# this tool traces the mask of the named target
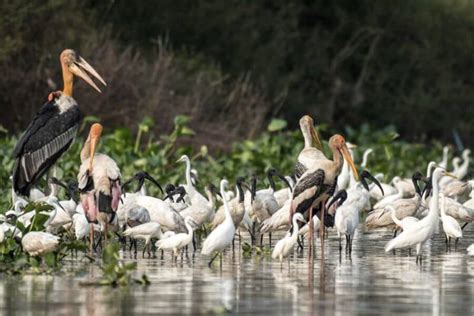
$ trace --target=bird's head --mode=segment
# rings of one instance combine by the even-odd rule
[[[345,140],[343,136],[337,134],[333,136],[332,136],[329,141],[329,146],[334,149],[341,153],[343,157],[346,161],[352,170],[355,178],[357,180],[359,180],[359,175],[357,171],[357,169],[354,163],[352,158]]]
[[[313,146],[319,149],[323,148],[319,135],[314,127],[314,122],[312,118],[308,115],[304,115],[300,120],[300,127],[302,131],[309,131],[312,140]]]
[[[181,162],[185,162],[189,161],[189,157],[187,155],[183,155],[175,162],[179,163]]]
[[[63,67],[73,74],[81,78],[99,92],[101,91],[89,75],[89,74],[98,80],[105,86],[107,86],[105,81],[89,63],[72,49],[65,49],[60,55],[60,61]],[[67,95],[72,95],[72,89],[71,87],[70,92],[65,85],[65,90],[63,93]]]
[[[90,147],[89,164],[89,171],[92,171],[93,161],[98,143],[99,143],[103,128],[101,124],[97,123],[94,123],[91,127],[89,134]]]

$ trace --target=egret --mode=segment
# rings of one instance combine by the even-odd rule
[[[193,239],[193,231],[194,229],[193,224],[193,219],[190,217],[186,217],[184,220],[188,233],[181,233],[175,234],[164,239],[162,239],[156,242],[156,246],[161,250],[172,250],[175,258],[178,256],[178,251],[191,243]]]
[[[123,232],[123,235],[135,239],[141,239],[145,240],[145,243],[143,251],[142,256],[144,256],[145,251],[153,238],[160,239],[162,235],[160,224],[153,222],[149,222],[147,223],[141,224],[137,226],[128,228]]]
[[[443,229],[445,233],[446,237],[446,244],[449,249],[452,237],[455,239],[455,248],[457,245],[458,240],[463,236],[462,230],[458,222],[452,217],[446,214],[446,197],[440,192],[441,206],[441,218]]]
[[[228,202],[225,196],[225,190],[228,184],[228,180],[222,179],[220,185],[220,191],[223,198],[224,205],[225,211],[225,220],[211,232],[205,240],[202,249],[201,254],[206,255],[210,255],[215,252],[217,253],[213,256],[208,265],[210,268],[212,263],[219,254],[232,243],[236,229],[233,222],[229,207]],[[221,259],[221,265],[222,263],[222,257]]]
[[[272,259],[279,259],[281,264],[284,258],[288,257],[293,250],[297,240],[299,232],[299,228],[298,221],[305,223],[306,221],[301,213],[294,213],[292,221],[293,231],[286,234],[285,237],[277,242],[272,253]]]
[[[412,247],[416,245],[417,257],[417,264],[421,259],[421,249],[423,245],[436,231],[439,221],[439,180],[444,175],[450,175],[444,169],[436,168],[432,176],[433,197],[430,202],[430,206],[428,215],[416,223],[412,225],[386,244],[385,251],[388,252],[393,249],[400,248]]]

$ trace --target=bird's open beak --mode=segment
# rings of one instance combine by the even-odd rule
[[[321,140],[319,136],[319,134],[316,129],[315,129],[313,125],[311,125],[310,128],[311,137],[313,142],[313,146],[318,149],[318,150],[323,151],[323,146]]]
[[[75,75],[81,78],[85,81],[100,93],[102,92],[95,83],[88,74],[88,73],[101,82],[104,86],[108,86],[104,80],[90,64],[83,58],[79,56],[78,58],[68,65],[69,70]]]
[[[353,172],[354,176],[357,181],[359,181],[359,175],[357,169],[355,165],[348,149],[346,145],[343,145],[340,151],[343,156],[343,157],[349,165]]]
[[[100,140],[101,135],[102,131],[103,128],[101,124],[96,123],[92,125],[90,132],[90,139],[91,143],[90,147],[89,166],[89,170],[92,171],[93,161],[96,151],[97,146]]]

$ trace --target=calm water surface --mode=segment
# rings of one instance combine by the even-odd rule
[[[0,306],[2,314],[43,315],[49,313],[65,315],[146,314],[210,314],[235,313],[272,315],[279,314],[395,314],[474,314],[474,257],[465,256],[465,248],[474,241],[474,224],[466,228],[457,250],[446,251],[443,237],[439,234],[425,246],[423,265],[416,265],[414,256],[409,256],[408,251],[397,251],[396,255],[384,253],[383,248],[392,235],[390,231],[383,231],[366,233],[359,229],[354,241],[352,257],[339,256],[337,238],[332,230],[325,245],[325,258],[322,263],[318,239],[314,268],[310,268],[306,248],[304,253],[295,253],[289,264],[285,261],[282,266],[268,255],[245,258],[238,252],[227,251],[221,270],[217,261],[211,270],[207,266],[208,258],[202,258],[199,253],[188,255],[174,263],[167,253],[163,259],[158,255],[158,259],[138,259],[137,277],[145,271],[152,284],[147,287],[134,286],[126,289],[116,289],[108,287],[80,287],[80,281],[88,281],[100,276],[100,272],[96,267],[76,260],[67,262],[62,275],[10,277],[5,275],[0,283]],[[130,254],[124,251],[124,257],[129,258]]]

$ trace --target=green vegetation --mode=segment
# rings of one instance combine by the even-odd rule
[[[181,155],[186,154],[192,159],[192,165],[199,173],[201,187],[211,182],[217,185],[220,179],[224,177],[232,181],[239,176],[248,176],[255,173],[263,180],[265,171],[273,166],[285,174],[292,174],[295,160],[303,145],[303,140],[299,130],[292,131],[285,128],[286,122],[279,120],[271,121],[266,130],[256,139],[233,143],[231,151],[210,153],[205,145],[198,147],[190,145],[194,137],[198,137],[197,133],[188,127],[189,118],[185,116],[177,116],[174,120],[175,125],[173,131],[169,134],[157,136],[154,132],[152,120],[146,117],[137,129],[141,131],[135,135],[127,128],[109,129],[104,132],[99,151],[107,154],[114,158],[121,169],[123,179],[128,178],[141,169],[147,171],[162,183],[181,183],[184,178],[184,165],[175,162]],[[375,152],[369,157],[368,168],[372,173],[383,172],[387,181],[396,175],[408,176],[415,170],[424,171],[429,160],[440,161],[442,147],[438,142],[427,145],[407,143],[398,139],[398,135],[393,127],[388,127],[382,130],[375,130],[366,125],[357,130],[348,127],[343,134],[349,142],[359,145],[355,150],[355,161],[360,163],[363,151],[371,146]],[[11,155],[17,136],[6,135],[0,139],[0,150],[3,166],[0,170],[0,207],[4,213],[11,205],[9,177],[13,163]],[[58,178],[67,179],[76,178],[80,162],[79,154],[84,140],[79,136],[72,147],[59,161],[57,165]],[[323,125],[319,129],[325,140],[335,133]],[[85,135],[90,124],[95,118],[84,119],[84,129],[80,134]],[[159,194],[156,188],[150,186],[151,194]],[[329,154],[329,150],[326,146],[326,153]],[[259,185],[264,186],[262,181]]]

